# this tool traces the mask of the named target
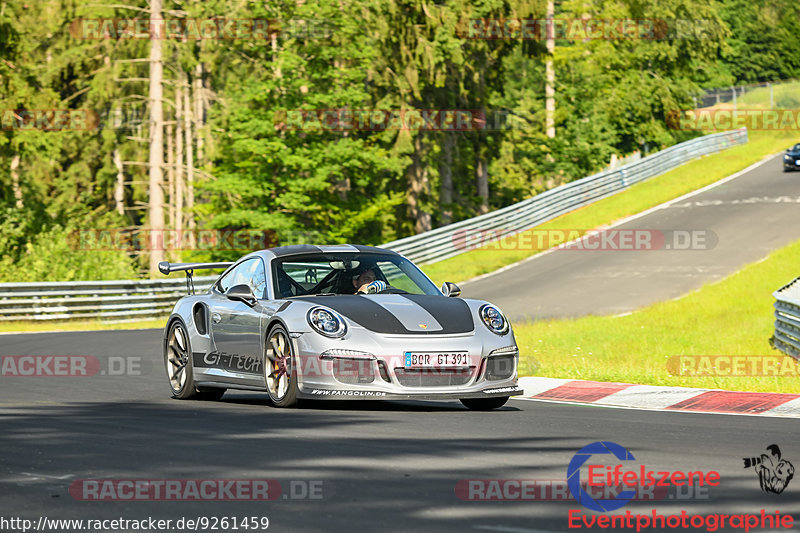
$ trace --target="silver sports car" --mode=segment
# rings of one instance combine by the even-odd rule
[[[456,284],[446,283],[440,289],[409,260],[392,251],[366,246],[342,245],[325,246],[297,245],[268,249],[248,254],[234,263],[160,263],[161,273],[185,271],[190,294],[177,301],[166,326],[163,346],[167,375],[174,398],[219,399],[227,389],[267,391],[274,406],[289,407],[301,399],[459,399],[467,408],[483,410],[501,407],[511,396],[523,393],[517,386],[518,349],[510,325],[498,308],[484,301],[454,298],[461,293]],[[196,269],[228,267],[205,294],[193,294],[192,273]]]

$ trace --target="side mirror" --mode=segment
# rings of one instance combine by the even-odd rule
[[[444,295],[448,297],[456,297],[460,295],[461,289],[454,283],[450,282],[446,282],[442,285],[441,290]]]
[[[234,301],[240,301],[251,307],[256,306],[257,300],[249,286],[245,284],[240,284],[229,288],[227,292],[225,293],[227,298]]]

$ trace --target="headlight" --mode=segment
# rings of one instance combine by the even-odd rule
[[[790,155],[786,154],[784,156],[784,160],[790,160],[793,158]]]
[[[480,316],[484,324],[493,332],[499,335],[503,335],[509,332],[509,327],[508,322],[498,308],[490,304],[486,304],[479,309]]]
[[[312,329],[321,334],[328,337],[340,337],[344,336],[347,330],[345,320],[337,313],[329,309],[321,307],[316,307],[308,311],[307,320]]]

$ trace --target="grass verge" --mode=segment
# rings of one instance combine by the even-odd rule
[[[631,187],[615,195],[569,213],[534,228],[527,230],[521,235],[512,236],[446,260],[424,266],[423,269],[429,277],[439,285],[445,281],[461,282],[493,271],[539,253],[543,249],[518,249],[517,243],[538,243],[532,233],[553,230],[578,230],[579,234],[605,226],[718,181],[755,163],[767,156],[784,150],[799,139],[797,133],[792,131],[751,131],[748,143],[689,162],[678,168]]]
[[[82,331],[105,330],[120,330],[153,328],[160,329],[164,328],[167,316],[157,319],[150,319],[132,322],[110,323],[97,320],[77,321],[64,321],[60,320],[46,321],[18,321],[0,322],[0,333],[26,333],[56,331]]]
[[[549,377],[624,382],[641,384],[713,388],[762,392],[785,392],[800,393],[800,364],[770,347],[769,340],[773,332],[773,292],[798,276],[797,266],[800,259],[800,240],[720,281],[707,285],[679,299],[658,303],[624,316],[598,316],[515,324],[514,329],[520,349],[520,375],[537,375]],[[735,356],[770,355],[782,358],[778,372],[792,370],[792,375],[760,377],[696,377],[670,375],[667,364],[671,357],[684,355],[705,356]]]

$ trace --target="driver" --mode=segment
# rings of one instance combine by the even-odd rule
[[[357,294],[373,294],[385,290],[387,286],[385,282],[378,280],[373,267],[368,267],[358,274],[354,274],[352,281]]]

